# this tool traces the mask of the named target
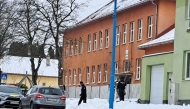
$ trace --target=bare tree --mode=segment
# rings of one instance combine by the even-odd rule
[[[13,4],[9,3],[8,0],[1,0],[0,3],[0,28],[1,26],[0,31],[0,59],[4,57],[3,56],[7,54],[8,52],[9,47],[11,43],[12,43],[14,39],[13,34],[12,34],[14,30],[14,26],[12,25],[14,25],[12,17],[14,16],[14,13],[12,12],[13,6]]]
[[[78,12],[83,7],[87,5],[85,4],[87,1],[87,0],[80,3],[81,2],[75,2],[78,0],[41,0],[41,2],[40,1],[35,3],[37,7],[39,12],[43,15],[44,22],[46,22],[49,29],[49,31],[48,31],[51,35],[53,39],[52,47],[53,47],[55,51],[56,57],[58,60],[58,84],[59,86],[63,84],[63,76],[64,66],[62,62],[62,55],[63,49],[60,48],[64,48],[63,45],[63,40],[65,39],[62,31],[68,28],[68,26],[75,24],[77,22]]]
[[[34,1],[36,0],[16,0],[17,4],[16,10],[17,12],[17,16],[14,17],[16,24],[16,31],[14,35],[17,37],[17,41],[21,41],[28,44],[28,54],[30,57],[31,68],[32,74],[32,80],[35,86],[37,83],[38,75],[38,71],[40,67],[42,61],[45,56],[44,54],[45,44],[48,38],[48,31],[47,33],[46,31],[44,35],[44,28],[43,21],[40,20],[40,16],[41,17],[38,13],[38,9],[34,6]],[[36,57],[36,50],[34,50],[34,46],[38,48],[38,57]],[[37,61],[38,62],[36,66],[35,64],[35,58],[37,58],[36,62]]]

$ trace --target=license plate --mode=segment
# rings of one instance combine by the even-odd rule
[[[47,98],[47,102],[48,101],[56,102],[58,100],[54,98]]]
[[[19,104],[19,102],[17,101],[12,101],[14,102],[10,102],[10,104]]]

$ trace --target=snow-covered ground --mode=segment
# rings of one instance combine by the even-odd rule
[[[137,99],[133,99],[129,100],[127,99],[124,101],[118,102],[114,102],[114,109],[190,109],[190,105],[187,106],[183,105],[185,106],[175,105],[159,104],[158,105],[154,104],[139,104],[135,102],[136,100]],[[97,98],[93,99],[89,99],[88,98],[87,103],[80,103],[82,104],[78,106],[78,100],[80,99],[76,98],[67,98],[66,103],[66,109],[109,109],[109,104],[108,100],[104,99],[99,99]]]

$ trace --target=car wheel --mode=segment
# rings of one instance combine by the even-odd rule
[[[19,102],[19,108],[17,109],[23,109],[22,104],[23,103]]]
[[[32,102],[30,105],[30,109],[38,109],[36,106],[35,108]]]

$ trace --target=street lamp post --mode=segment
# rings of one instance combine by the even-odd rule
[[[114,78],[115,74],[114,76],[115,72],[115,52],[116,38],[116,23],[117,17],[116,16],[117,12],[116,8],[117,10],[117,0],[114,0],[114,7],[113,22],[113,28],[112,43],[112,55],[111,68],[110,83],[110,88],[109,103],[109,109],[113,109],[114,97]]]

